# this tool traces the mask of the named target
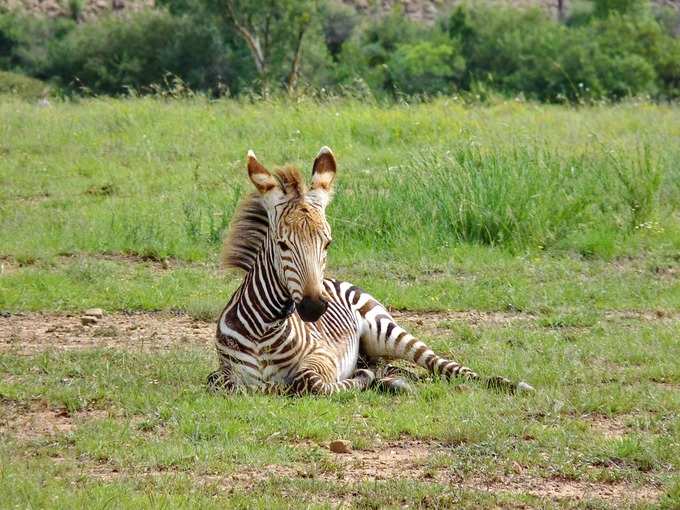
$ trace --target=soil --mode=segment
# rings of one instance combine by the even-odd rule
[[[81,314],[36,313],[0,314],[0,352],[30,355],[50,350],[78,350],[94,348],[111,348],[127,350],[148,351],[167,350],[200,345],[211,346],[215,335],[216,322],[195,319],[187,315],[164,312],[136,313],[107,313],[93,325],[81,324]],[[518,312],[490,312],[468,311],[424,312],[392,311],[395,320],[411,330],[435,336],[447,337],[452,335],[449,325],[453,323],[475,327],[499,327],[511,324],[524,324],[534,328],[537,319],[535,315]],[[624,311],[604,312],[604,321],[623,320],[648,321],[671,323],[680,322],[680,313]]]

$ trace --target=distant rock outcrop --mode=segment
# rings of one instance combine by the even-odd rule
[[[49,17],[71,17],[83,21],[93,19],[110,12],[134,12],[155,6],[155,0],[0,0],[0,10],[21,11]]]
[[[465,2],[465,0],[335,0],[351,6],[361,13],[380,15],[396,7],[402,7],[406,15],[412,19],[428,22],[432,22],[440,15],[455,6]],[[521,8],[541,7],[554,16],[558,18],[560,5],[565,15],[575,0],[516,0],[475,0],[474,4],[482,3],[493,6],[511,6]],[[667,6],[680,10],[680,0],[653,0],[654,5]]]
[[[0,11],[4,9],[26,11],[51,17],[71,17],[81,20],[89,20],[110,12],[132,12],[154,7],[156,0],[0,0]],[[381,16],[396,7],[401,7],[409,18],[420,21],[433,22],[439,15],[464,2],[466,0],[330,0],[354,7],[360,14]],[[541,7],[557,18],[560,4],[564,13],[568,12],[575,0],[475,0],[475,4],[483,3],[493,6],[512,6],[522,8]],[[671,7],[680,10],[680,0],[652,0],[655,5]]]

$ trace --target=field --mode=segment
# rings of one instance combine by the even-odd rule
[[[145,99],[91,99],[42,107],[5,97],[0,106],[0,507],[139,508],[311,507],[614,508],[680,508],[680,111],[677,107],[639,103],[572,108],[517,102],[472,106],[442,99],[426,104],[385,106],[346,100],[296,103]],[[308,172],[320,145],[332,146],[339,163],[337,194],[328,212],[334,232],[329,274],[355,282],[390,306],[398,320],[435,347],[481,372],[529,381],[537,393],[510,397],[471,383],[420,382],[414,395],[394,397],[371,391],[324,398],[212,394],[203,383],[216,362],[212,344],[216,317],[240,278],[219,268],[220,240],[238,200],[250,190],[243,163],[251,147],[266,166],[293,163]],[[106,310],[98,324],[82,326],[79,315],[92,306]],[[327,444],[338,437],[352,442],[352,454],[331,454]]]

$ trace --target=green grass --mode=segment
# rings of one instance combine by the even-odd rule
[[[475,324],[452,320],[415,330],[437,349],[465,361],[480,372],[527,380],[538,389],[535,395],[509,398],[475,386],[422,383],[414,395],[393,397],[370,392],[300,399],[258,395],[221,396],[207,393],[203,381],[216,362],[212,350],[189,345],[164,351],[97,349],[66,351],[56,348],[29,355],[0,350],[0,507],[166,508],[334,507],[343,502],[358,507],[452,507],[677,508],[680,503],[680,356],[677,312],[680,308],[680,111],[674,106],[632,104],[574,109],[514,102],[475,108],[450,101],[385,107],[348,101],[293,104],[153,100],[96,99],[41,108],[9,98],[0,101],[0,312],[75,312],[98,305],[107,311],[176,310],[212,321],[238,283],[238,277],[218,269],[220,240],[238,200],[250,189],[243,162],[249,147],[270,167],[291,161],[308,170],[319,146],[330,145],[340,164],[336,198],[328,212],[334,235],[329,274],[356,282],[391,307],[415,310],[495,311],[522,315],[519,322]],[[377,480],[353,479],[347,462],[327,451],[325,443],[341,436],[365,457],[393,445],[420,445],[426,451],[407,472]],[[540,495],[534,489],[549,483],[622,488],[622,493],[653,488],[653,497],[632,500]],[[33,432],[29,421],[43,413],[69,423],[68,428]],[[513,477],[523,480],[515,489],[500,490]]]

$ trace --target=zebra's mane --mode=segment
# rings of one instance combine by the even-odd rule
[[[244,198],[237,208],[231,221],[229,231],[224,241],[222,255],[222,267],[236,268],[248,272],[254,264],[258,253],[265,241],[269,227],[269,219],[263,198],[259,193],[253,192]],[[303,179],[298,169],[293,167],[285,167],[275,172],[274,176],[278,182],[279,187],[290,200],[298,200],[306,191]]]

